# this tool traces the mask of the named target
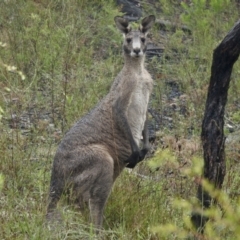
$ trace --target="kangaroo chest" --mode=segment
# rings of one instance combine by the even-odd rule
[[[146,119],[147,110],[150,96],[152,88],[152,83],[147,81],[139,81],[139,82],[132,93],[129,105],[127,111],[127,116],[133,136],[137,144],[140,145],[140,141],[142,136],[142,133]]]

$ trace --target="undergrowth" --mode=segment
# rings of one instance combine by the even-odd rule
[[[85,114],[107,93],[114,78],[122,67],[121,46],[122,37],[114,26],[113,17],[121,14],[114,1],[95,0],[91,1],[31,0],[8,0],[0,2],[0,174],[0,239],[95,239],[92,228],[88,223],[88,214],[83,216],[63,199],[58,206],[64,219],[62,228],[56,230],[50,229],[45,225],[46,206],[52,160],[57,146],[65,132],[73,125],[75,121]],[[177,1],[142,1],[146,14],[155,14],[158,19],[166,19],[178,26],[173,32],[170,26],[162,32],[157,23],[151,34],[152,42],[164,45],[164,52],[160,59],[156,57],[147,60],[147,66],[150,70],[156,83],[150,106],[154,108],[163,119],[156,134],[155,153],[151,160],[143,162],[134,171],[124,171],[116,182],[106,208],[103,233],[104,239],[179,239],[196,236],[200,239],[238,239],[239,233],[238,224],[239,200],[239,138],[226,129],[230,143],[227,146],[227,161],[228,171],[222,192],[214,191],[209,184],[203,181],[210,193],[218,198],[221,205],[204,213],[211,219],[206,228],[205,237],[201,236],[191,227],[190,214],[192,210],[201,211],[195,200],[195,191],[201,175],[202,153],[199,138],[211,66],[213,50],[231,28],[238,18],[239,8],[236,1],[225,0],[217,1]],[[239,63],[235,64],[225,118],[238,134],[239,112],[239,70]],[[187,26],[189,31],[182,31],[181,25]],[[172,93],[173,85],[178,93]]]

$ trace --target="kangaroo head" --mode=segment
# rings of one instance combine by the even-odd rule
[[[155,21],[155,17],[154,15],[150,15],[150,16],[144,18],[141,23],[138,29],[139,30],[132,30],[128,20],[122,17],[117,16],[114,18],[117,28],[123,33],[124,37],[123,49],[125,54],[129,55],[132,57],[139,57],[144,55],[146,51],[147,45],[147,39],[146,39],[148,32],[151,28]]]

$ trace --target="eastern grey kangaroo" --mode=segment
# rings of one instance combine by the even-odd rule
[[[124,34],[123,53],[125,62],[122,70],[115,79],[107,96],[93,109],[86,115],[79,120],[66,134],[62,140],[58,148],[54,158],[50,185],[49,202],[47,210],[47,219],[54,218],[54,214],[58,201],[65,190],[71,187],[80,207],[84,202],[88,203],[92,222],[97,229],[101,228],[103,219],[103,214],[104,208],[114,182],[117,177],[125,167],[132,168],[139,162],[143,160],[149,148],[147,125],[146,122],[148,104],[153,85],[153,81],[150,75],[144,66],[144,61],[147,44],[147,34],[149,30],[155,22],[155,16],[151,15],[142,20],[138,30],[132,30],[127,19],[118,16],[114,19],[117,27]],[[141,144],[141,138],[143,138],[143,144]]]

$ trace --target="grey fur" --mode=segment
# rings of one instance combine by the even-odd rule
[[[97,229],[101,228],[103,219],[103,214],[104,208],[114,182],[117,177],[125,167],[133,168],[139,162],[143,160],[148,150],[148,134],[146,124],[147,108],[152,88],[153,82],[150,75],[144,67],[144,61],[147,41],[146,34],[156,19],[152,14],[151,16],[144,18],[138,30],[131,30],[127,20],[121,17],[115,17],[116,26],[124,33],[124,42],[123,44],[125,63],[122,70],[115,79],[109,92],[105,98],[93,109],[76,123],[65,135],[57,150],[53,163],[50,186],[49,201],[47,212],[47,217],[50,221],[54,216],[57,203],[65,189],[72,188],[77,198],[80,206],[82,202],[88,202],[92,222]],[[142,135],[143,137],[143,148],[140,150]],[[137,46],[135,49],[133,45]]]

